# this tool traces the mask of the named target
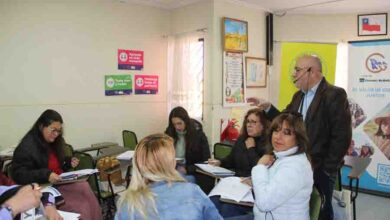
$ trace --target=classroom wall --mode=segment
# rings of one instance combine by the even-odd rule
[[[212,96],[212,79],[211,66],[213,62],[211,58],[211,52],[213,49],[212,41],[213,35],[212,35],[214,27],[212,22],[214,9],[213,1],[209,0],[205,0],[199,2],[176,9],[172,10],[170,19],[171,23],[171,35],[178,35],[190,32],[194,32],[200,29],[206,29],[204,33],[204,110],[203,108],[204,113],[202,122],[204,131],[208,138],[209,144],[212,145],[212,140],[210,139],[212,132],[212,128],[211,124],[212,118],[211,110]]]
[[[248,56],[265,58],[266,54],[266,25],[265,21],[266,13],[263,9],[253,5],[245,4],[230,0],[215,0],[214,3],[213,29],[212,56],[212,64],[211,69],[213,86],[212,87],[212,105],[211,109],[212,113],[212,143],[218,142],[220,137],[220,122],[221,118],[228,118],[231,110],[231,108],[226,108],[222,107],[222,94],[223,54],[221,26],[223,17],[226,17],[243,20],[248,22],[248,42],[249,49],[247,53],[244,53],[244,57]],[[268,85],[267,88],[262,88],[247,90],[248,95],[254,94],[267,100],[269,96],[269,87],[273,85]],[[246,111],[250,107],[246,106],[240,107]]]
[[[104,141],[114,141],[122,144],[121,130],[126,129],[135,131],[139,137],[155,132],[161,132],[165,130],[167,113],[166,106],[166,40],[162,36],[167,35],[170,29],[169,11],[152,7],[110,2],[101,0],[65,1],[58,0],[12,1],[0,0],[0,79],[0,147],[6,147],[17,144],[21,138],[45,109],[52,108],[61,113],[64,119],[65,139],[76,148],[89,146],[93,143]],[[104,95],[104,75],[115,74],[135,74],[133,73],[155,74],[159,75],[159,95],[137,95],[109,97]],[[144,71],[125,71],[117,69],[117,52],[119,48],[144,50]]]
[[[274,104],[278,104],[279,90],[278,82],[280,81],[280,44],[283,42],[307,42],[330,43],[346,43],[349,41],[386,39],[390,38],[390,31],[387,35],[375,36],[369,36],[359,37],[357,34],[357,18],[358,14],[323,14],[325,15],[318,14],[296,15],[287,13],[285,16],[278,16],[274,15],[274,64],[271,71],[270,78],[271,84],[276,86],[271,87],[271,93],[276,95],[270,97],[270,101]],[[388,16],[388,25],[390,21],[390,16]],[[380,12],[371,12],[375,14]],[[349,74],[345,72],[340,74]]]
[[[60,0],[14,1],[0,0],[1,27],[0,38],[0,148],[8,147],[17,144],[21,138],[45,109],[51,108],[60,112],[64,118],[65,139],[76,148],[88,146],[93,143],[104,141],[114,141],[122,144],[121,130],[126,129],[135,131],[139,138],[151,133],[164,131],[167,123],[166,72],[167,39],[165,36],[195,30],[201,28],[207,28],[205,40],[205,99],[203,124],[211,145],[219,141],[220,119],[229,115],[230,108],[222,108],[222,55],[221,20],[224,16],[249,21],[249,51],[245,56],[265,57],[265,12],[260,9],[231,0],[206,0],[171,11],[157,8],[127,3],[109,2],[102,0],[64,1]],[[155,74],[159,75],[159,94],[150,96],[138,95],[108,97],[104,95],[104,75],[113,74],[135,74],[133,73]],[[145,56],[143,71],[129,71],[117,70],[116,52],[118,48],[144,50]],[[269,89],[257,89],[254,93],[267,97]]]

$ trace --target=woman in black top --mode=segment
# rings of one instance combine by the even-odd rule
[[[210,151],[208,142],[206,136],[203,131],[202,126],[199,122],[195,120],[190,118],[186,110],[182,107],[176,107],[170,112],[169,119],[169,124],[166,129],[165,133],[174,139],[174,143],[176,152],[176,157],[185,159],[183,165],[178,165],[177,169],[187,180],[191,182],[195,182],[194,176],[196,168],[194,164],[197,163],[201,163],[207,160],[210,156]]]
[[[263,111],[257,108],[249,110],[245,116],[243,124],[241,129],[241,133],[238,139],[234,145],[232,150],[230,154],[225,158],[220,161],[215,159],[209,159],[209,164],[223,167],[234,170],[236,172],[236,176],[243,177],[247,177],[251,175],[251,169],[257,164],[258,160],[262,157],[265,152],[265,133],[268,128],[270,124]]]
[[[270,123],[266,117],[264,111],[257,108],[249,110],[245,116],[240,135],[231,152],[227,157],[221,160],[209,159],[207,163],[214,165],[223,167],[234,170],[237,176],[242,177],[250,177],[252,169],[257,163],[260,158],[266,153],[266,140],[265,135]],[[220,200],[220,196],[212,196],[210,198],[215,205],[219,212],[224,218],[248,214],[252,209],[251,207],[221,202]],[[250,178],[243,178],[242,182],[249,185],[253,185]]]

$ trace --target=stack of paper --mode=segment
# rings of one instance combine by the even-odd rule
[[[241,178],[239,177],[225,177],[227,178],[222,178],[219,182],[212,190],[209,194],[209,196],[213,196],[218,195],[222,197],[220,198],[233,200],[237,202],[254,202],[254,199],[251,191],[251,187],[248,185],[241,182]]]
[[[221,167],[215,166],[208,164],[194,164],[198,167],[204,171],[218,176],[232,176],[236,173],[232,171]]]
[[[116,157],[118,160],[131,160],[133,157],[134,153],[135,152],[130,150],[128,151],[127,151],[123,153],[122,153]]]

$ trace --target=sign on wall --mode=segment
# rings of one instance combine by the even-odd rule
[[[118,69],[123,70],[141,70],[143,69],[144,55],[144,51],[130,50],[118,49],[118,55],[117,53],[118,59]]]
[[[158,92],[158,75],[135,75],[135,94],[157,94]]]
[[[106,96],[125,95],[130,95],[132,92],[132,76],[130,75],[106,75],[105,78],[105,94]]]
[[[359,187],[365,189],[376,191],[389,194],[390,192],[390,65],[390,41],[381,40],[379,41],[353,42],[349,44],[349,54],[348,95],[350,99],[350,107],[352,118],[353,135],[351,145],[348,151],[348,155],[359,157],[371,157],[372,161],[360,178]],[[348,185],[348,172],[343,172],[343,184]]]
[[[235,52],[224,52],[223,69],[223,107],[241,106],[245,105],[245,78],[243,70],[243,54]]]

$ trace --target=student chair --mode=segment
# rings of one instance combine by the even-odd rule
[[[367,157],[363,158],[351,156],[349,156],[348,155],[344,157],[344,166],[350,167],[351,169],[350,173],[348,174],[349,182],[349,187],[351,191],[351,195],[350,199],[353,206],[353,219],[356,220],[356,205],[355,201],[358,195],[359,185],[359,181],[360,177],[364,172],[370,163],[372,159],[372,158]],[[355,182],[355,184],[352,183]]]
[[[123,145],[124,147],[129,149],[130,150],[135,150],[135,148],[137,144],[138,143],[136,134],[132,131],[127,130],[123,130],[122,133],[123,141]]]
[[[310,219],[313,220],[318,220],[320,212],[323,207],[323,205],[325,201],[325,196],[318,191],[316,187],[313,186],[313,189],[310,200]]]
[[[137,137],[134,131],[124,130],[122,131],[123,143],[124,147],[129,149],[130,150],[135,150],[136,145],[138,144]],[[126,186],[128,187],[131,177],[131,166],[130,164],[127,168],[125,179],[126,179]]]
[[[114,216],[116,209],[115,199],[115,195],[112,189],[112,187],[110,191],[105,191],[101,189],[100,190],[98,174],[96,173],[95,173],[89,176],[88,180],[89,184],[93,192],[94,192],[98,199],[100,204],[105,206],[101,208],[106,208],[105,213],[105,219],[110,219]],[[96,168],[96,164],[92,156],[86,153],[75,151],[74,152],[74,157],[76,157],[80,160],[79,165],[75,168],[76,170],[87,169],[94,169]]]
[[[64,151],[64,156],[67,157],[72,157],[73,155],[74,150],[73,149],[72,145],[68,144],[65,144]]]
[[[220,160],[224,158],[229,155],[232,149],[232,146],[227,144],[221,143],[215,143],[214,145],[214,149],[213,154],[214,152],[214,158]]]

